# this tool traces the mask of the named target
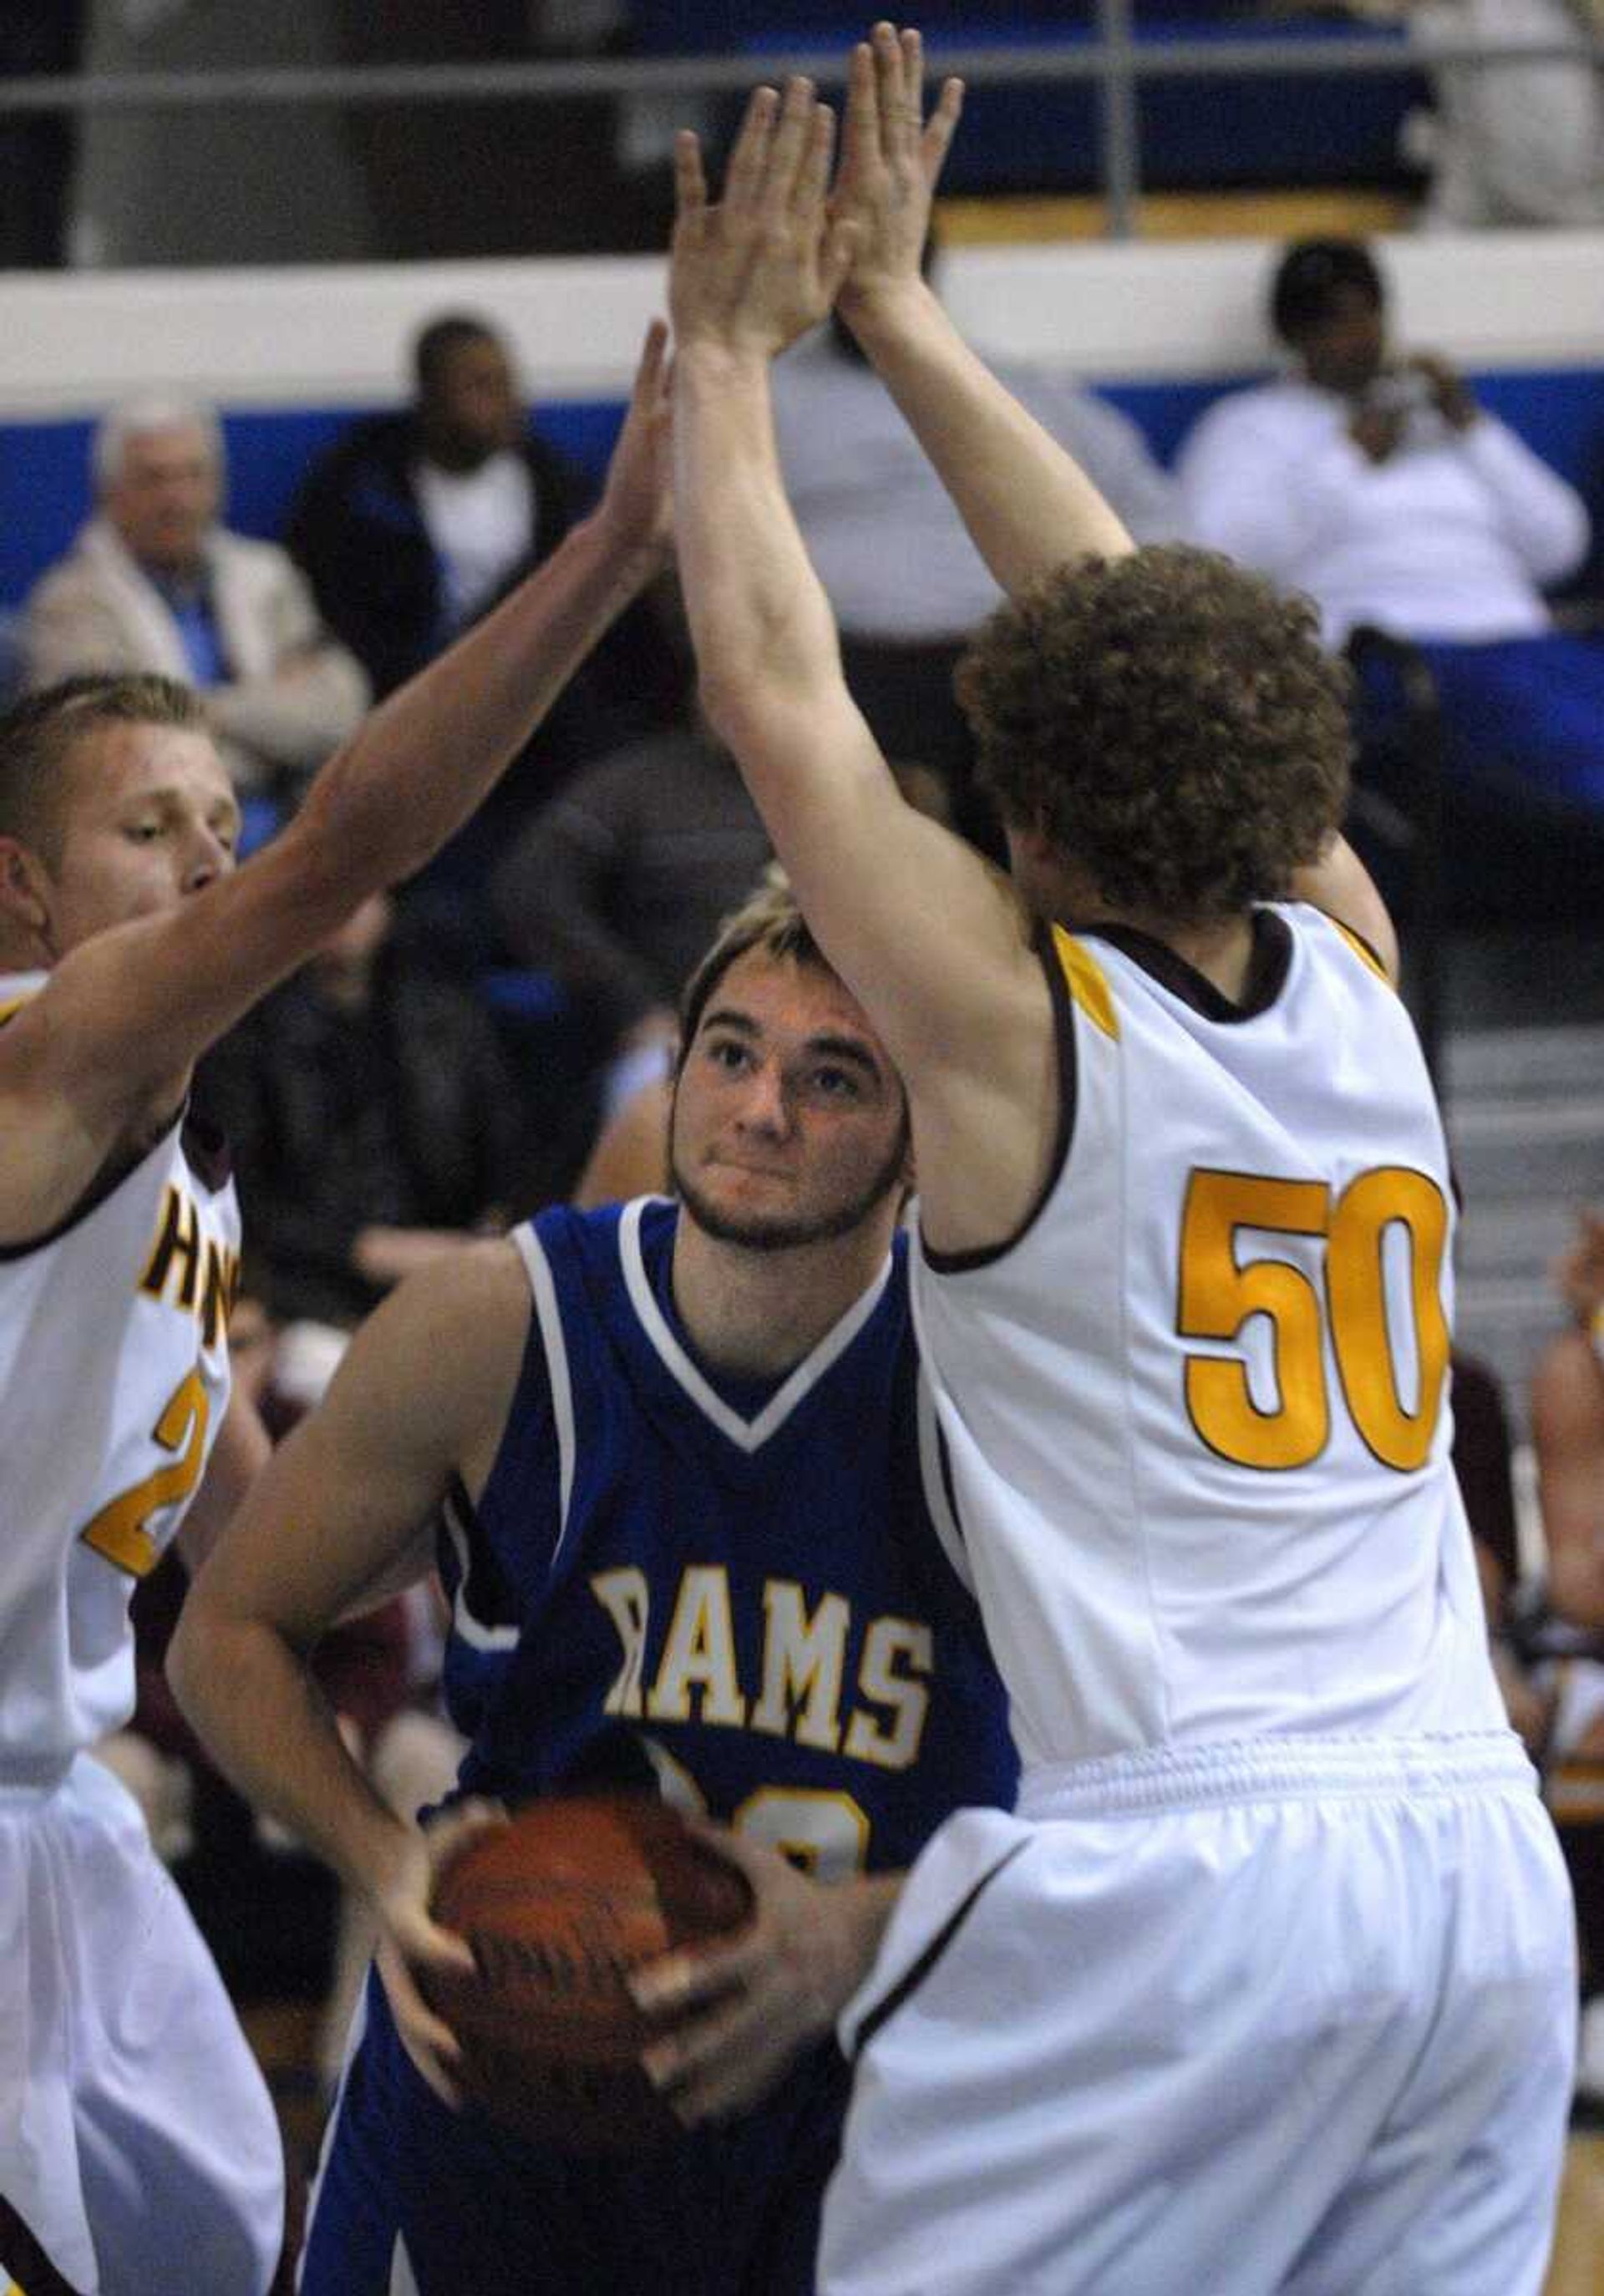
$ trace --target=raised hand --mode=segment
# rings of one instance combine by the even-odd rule
[[[671,537],[671,399],[667,327],[660,319],[650,324],[637,368],[628,410],[610,463],[599,511],[627,545],[666,552]]]
[[[927,122],[924,116],[924,61],[921,34],[881,22],[851,55],[839,176],[831,201],[832,214],[852,233],[851,267],[841,295],[843,315],[850,319],[855,306],[918,281],[935,188],[962,109],[962,82],[949,78]]]
[[[851,246],[851,227],[831,215],[827,198],[835,121],[827,107],[816,103],[811,82],[799,78],[789,82],[783,101],[769,88],[759,88],[750,100],[728,167],[721,201],[710,205],[697,136],[685,130],[676,141],[676,222],[670,247],[670,307],[679,355],[709,343],[770,358],[826,315],[845,275]]]

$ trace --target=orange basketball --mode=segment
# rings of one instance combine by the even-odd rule
[[[488,2113],[534,2140],[572,2151],[618,2151],[676,2136],[680,2127],[640,2067],[639,2054],[654,2030],[632,2003],[624,1980],[634,1969],[669,1948],[728,1933],[750,1915],[753,1891],[744,1874],[696,1839],[672,1808],[649,1799],[603,1794],[545,1799],[528,1805],[506,1824],[472,1838],[437,1876],[432,1909],[437,1921],[466,1939],[477,1964],[473,1975],[428,1974],[428,1997],[461,2041],[464,2092]]]

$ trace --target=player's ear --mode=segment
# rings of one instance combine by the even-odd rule
[[[0,834],[0,923],[12,922],[36,935],[46,930],[50,914],[50,875],[43,862],[31,848],[14,837]]]

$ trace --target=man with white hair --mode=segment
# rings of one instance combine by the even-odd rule
[[[23,671],[29,685],[43,687],[71,675],[155,671],[191,684],[202,693],[210,726],[237,791],[255,792],[293,787],[356,729],[369,699],[366,677],[353,656],[324,629],[303,578],[278,545],[234,534],[219,522],[225,470],[221,430],[212,412],[178,396],[151,394],[123,402],[103,417],[94,439],[93,467],[96,509],[66,556],[45,574],[27,602],[22,629]]]

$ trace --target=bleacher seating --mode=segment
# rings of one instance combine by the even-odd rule
[[[1399,152],[1399,131],[1406,114],[1427,100],[1427,88],[1396,28],[1359,24],[1336,11],[1308,20],[1235,0],[1146,0],[1132,12],[1138,45],[1153,53],[1179,42],[1324,41],[1384,45],[1396,53],[1396,68],[1351,75],[1287,73],[1207,80],[1156,78],[1141,84],[1139,103],[1145,183],[1164,190],[1296,184],[1397,184],[1409,176]],[[976,86],[968,93],[964,132],[948,164],[948,193],[1090,190],[1098,183],[1100,144],[1099,97],[1090,82]],[[836,53],[863,32],[864,12],[843,0],[766,0],[761,9],[703,5],[703,0],[638,0],[633,12],[635,45],[651,53],[698,54],[737,49]],[[944,52],[965,47],[1083,48],[1098,36],[1093,0],[1015,0],[1005,12],[967,0],[934,0],[918,12],[934,71]]]

